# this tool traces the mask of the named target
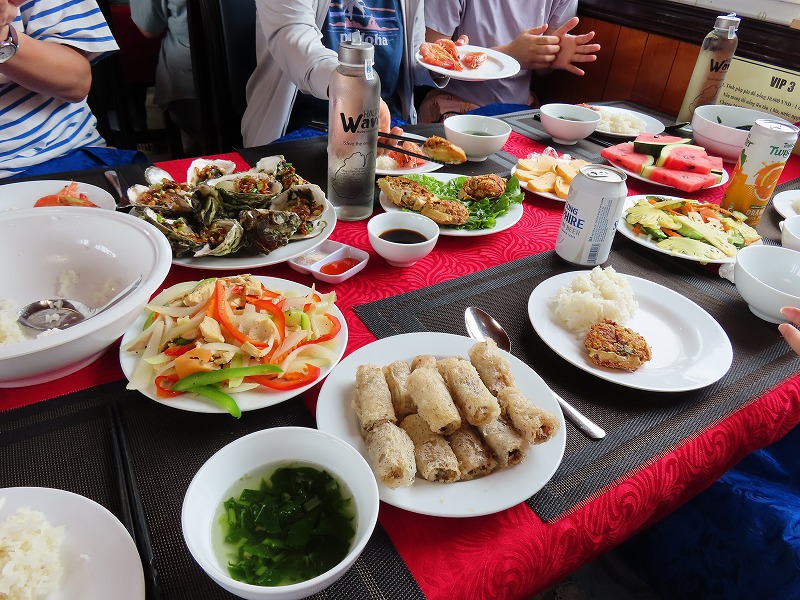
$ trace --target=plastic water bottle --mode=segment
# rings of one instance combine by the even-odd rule
[[[332,75],[329,86],[328,161],[328,198],[336,210],[337,218],[343,220],[358,220],[367,218],[372,214],[375,190],[375,174],[380,105],[380,81],[373,68],[374,48],[371,43],[361,43],[360,32],[352,33],[351,42],[341,42],[338,49],[339,65]]]
[[[736,33],[741,19],[734,13],[718,16],[713,29],[704,39],[676,122],[691,121],[694,111],[698,106],[716,103],[717,98],[721,90],[737,46],[738,40]]]

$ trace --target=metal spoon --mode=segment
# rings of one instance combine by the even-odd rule
[[[103,173],[113,188],[116,194],[116,209],[124,209],[132,207],[126,195],[123,191],[123,187],[120,180],[120,177],[116,171],[112,170],[108,170]]]
[[[484,341],[492,338],[500,349],[510,352],[511,344],[508,335],[500,324],[486,312],[476,307],[468,307],[465,311],[465,324],[469,336],[479,341]],[[584,415],[556,393],[552,392],[565,414],[575,426],[587,436],[594,439],[601,439],[605,437],[606,433],[603,429]]]
[[[118,303],[121,299],[140,286],[143,278],[140,274],[137,279],[127,286],[106,304],[98,308],[91,308],[78,301],[62,299],[50,299],[37,301],[29,304],[20,310],[18,317],[19,322],[28,327],[37,330],[66,329],[96,315]]]

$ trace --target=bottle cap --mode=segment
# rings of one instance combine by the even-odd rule
[[[736,16],[736,13],[730,13],[727,15],[721,15],[717,17],[714,27],[717,29],[730,30],[736,31],[742,19]]]
[[[350,41],[344,41],[339,44],[338,51],[338,56],[339,62],[345,65],[361,67],[368,61],[372,62],[374,59],[374,46],[366,42],[362,42],[360,32],[356,31],[352,34]]]

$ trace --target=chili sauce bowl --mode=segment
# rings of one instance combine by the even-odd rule
[[[588,108],[572,104],[551,103],[540,106],[540,118],[542,126],[556,143],[564,145],[574,145],[578,141],[587,137],[594,132],[601,117],[599,112]]]
[[[223,447],[209,458],[198,471],[188,486],[182,508],[181,521],[184,540],[193,558],[211,579],[230,593],[249,600],[295,600],[316,594],[342,577],[363,551],[376,525],[379,506],[377,483],[368,463],[353,447],[333,435],[315,429],[300,427],[276,427],[255,432],[240,438]],[[222,502],[237,494],[231,490],[246,488],[258,489],[263,477],[268,477],[271,467],[309,466],[329,473],[351,497],[355,515],[352,523],[355,533],[346,556],[328,571],[303,582],[276,586],[266,586],[244,583],[231,577],[222,551]]]
[[[742,297],[747,303],[751,312],[760,318],[772,323],[780,323],[788,321],[779,311],[785,306],[800,307],[800,252],[784,247],[758,244],[739,249],[734,270],[734,279],[737,289]]]
[[[439,227],[432,219],[417,213],[398,211],[392,211],[379,214],[371,218],[367,223],[368,237],[373,249],[391,265],[398,267],[407,267],[412,265],[429,254],[433,249],[438,239],[439,233]]]
[[[365,268],[369,258],[369,253],[349,245],[330,240],[326,240],[314,249],[287,262],[291,268],[299,273],[308,274],[321,281],[334,284],[345,281]]]

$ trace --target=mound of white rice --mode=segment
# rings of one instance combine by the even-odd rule
[[[35,600],[43,597],[58,589],[63,570],[60,560],[60,550],[64,537],[64,528],[51,526],[43,513],[26,508],[20,508],[0,522],[0,598],[11,600]]]
[[[615,272],[612,266],[604,268],[597,266],[592,271],[576,276],[570,285],[559,288],[551,301],[551,306],[557,318],[566,329],[584,337],[592,325],[604,319],[609,319],[621,324],[627,322],[636,312],[638,305],[629,284],[624,276]]]
[[[397,170],[399,167],[398,163],[392,158],[387,155],[382,155],[377,157],[376,162],[376,168],[382,170]]]
[[[646,129],[646,124],[643,120],[627,112],[610,111],[601,107],[599,110],[601,118],[597,125],[596,129],[601,132],[632,135],[637,135]]]
[[[13,343],[21,341],[25,338],[24,334],[17,321],[17,317],[15,308],[16,306],[14,302],[10,300],[0,298],[0,345],[3,344]]]

